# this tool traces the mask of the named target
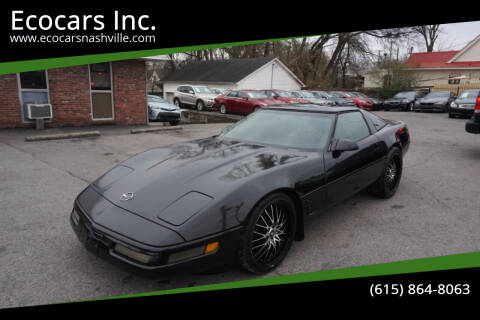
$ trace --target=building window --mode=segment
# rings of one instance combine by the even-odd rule
[[[112,80],[111,63],[99,63],[90,65],[89,64],[90,76],[91,99],[92,105],[92,120],[114,120]]]
[[[41,71],[36,71],[19,73],[18,76],[19,87],[20,95],[19,93],[20,98],[23,121],[33,121],[26,116],[28,115],[27,106],[29,104],[46,104],[50,103],[48,80],[47,70],[43,70]]]
[[[460,79],[449,79],[448,82],[448,84],[460,84]]]

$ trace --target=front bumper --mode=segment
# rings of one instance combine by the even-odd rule
[[[76,216],[73,210],[70,216],[70,223],[75,233],[82,244],[91,252],[97,256],[117,266],[127,272],[142,277],[150,278],[163,274],[182,271],[189,272],[203,272],[221,266],[227,266],[233,264],[236,256],[240,235],[243,230],[241,226],[196,240],[187,242],[181,244],[164,247],[151,248],[147,251],[133,239],[126,241],[125,238],[120,239],[114,232],[106,232],[105,229],[100,230],[93,220],[75,203]],[[215,241],[219,241],[219,246],[216,251],[207,254],[203,254],[193,257],[187,258],[173,262],[169,262],[169,257],[173,254],[196,248]],[[153,257],[150,262],[142,262],[133,259],[120,253],[115,250],[116,244]]]
[[[408,104],[406,103],[385,103],[384,102],[383,107],[386,110],[390,110],[399,109],[404,110],[408,108]]]
[[[181,112],[179,111],[175,111],[155,110],[150,110],[149,115],[149,119],[151,120],[166,121],[180,121],[181,117]]]
[[[466,108],[450,107],[449,109],[449,113],[453,115],[467,116],[470,117],[472,116],[474,112],[474,108]]]
[[[445,104],[426,104],[418,103],[420,104],[415,104],[415,110],[418,111],[440,111],[445,112],[449,109],[448,108]]]

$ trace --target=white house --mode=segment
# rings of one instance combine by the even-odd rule
[[[453,85],[459,85],[480,86],[480,35],[468,43],[461,51],[445,51],[416,53],[412,53],[405,63],[405,70],[412,71],[417,75],[418,87],[431,88],[438,86]],[[381,70],[376,73],[372,71],[366,74],[364,85],[366,88],[371,87],[379,87],[382,81],[378,81],[384,74]]]
[[[217,88],[225,88],[234,90],[245,89],[263,89],[298,90],[305,86],[303,82],[277,58],[273,57],[265,58],[256,58],[202,61],[190,63],[163,79],[163,87],[164,97],[172,102],[173,95],[177,88],[182,85],[202,85]]]

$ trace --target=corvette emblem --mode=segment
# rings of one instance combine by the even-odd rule
[[[121,195],[120,200],[122,201],[126,201],[130,200],[134,198],[134,194],[131,192],[127,193],[125,193]]]

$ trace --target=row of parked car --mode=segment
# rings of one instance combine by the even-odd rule
[[[300,103],[306,103],[322,105],[355,106],[368,111],[383,110],[400,110],[417,112],[422,111],[433,111],[448,112],[450,117],[459,116],[472,116],[475,107],[476,99],[480,90],[466,90],[457,97],[449,91],[433,91],[423,95],[417,91],[408,91],[400,92],[384,101],[370,97],[360,92],[308,90],[301,90],[291,91],[270,89],[260,90],[231,90],[187,85],[177,87],[172,104],[157,96],[147,96],[150,120],[169,121],[173,126],[180,122],[180,108],[184,106],[192,107],[200,111],[208,109],[215,109],[224,114],[228,113],[249,114],[264,106],[269,105]]]

